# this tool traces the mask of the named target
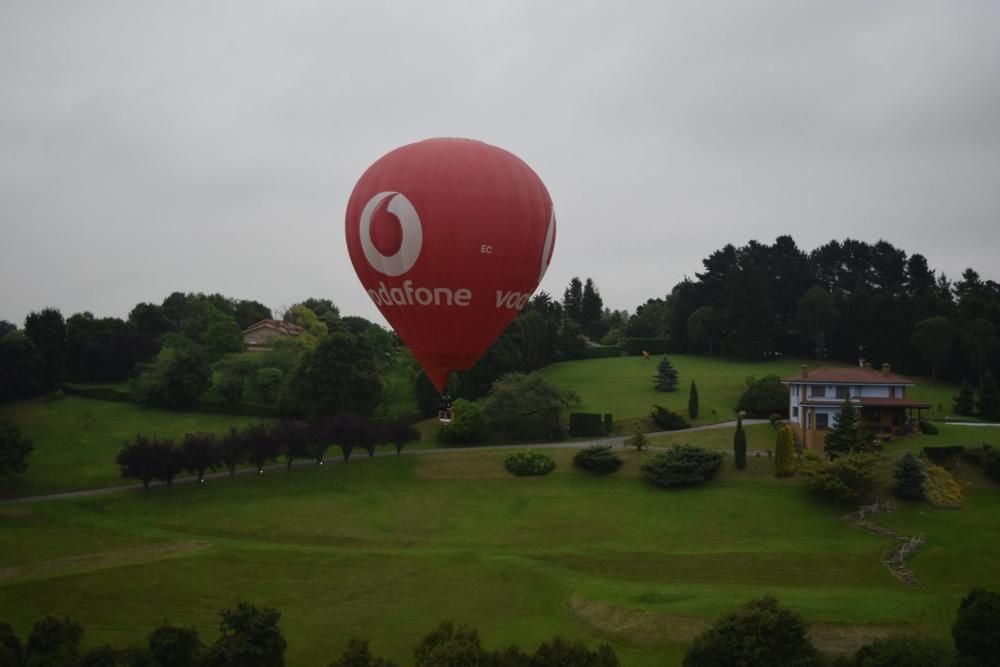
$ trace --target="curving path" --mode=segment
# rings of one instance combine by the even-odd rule
[[[555,449],[559,448],[580,449],[597,444],[610,445],[621,445],[628,436],[553,443],[534,443],[456,447],[446,447],[404,450],[400,455],[407,456],[450,452],[473,451],[483,451],[530,448]],[[143,489],[142,483],[109,487],[5,499],[0,500],[0,505],[38,502],[87,497]],[[682,430],[688,432],[720,429],[735,427],[736,421],[726,421]],[[174,485],[197,483],[197,477],[193,476],[177,477],[174,481]],[[205,474],[205,480],[222,479],[230,476],[228,471]],[[316,465],[312,460],[298,460],[292,463],[292,468],[312,467]],[[235,475],[257,474],[256,468],[241,468],[236,471]],[[742,421],[745,426],[770,423],[766,420],[748,419]],[[266,466],[264,470],[280,470],[286,468],[286,464],[278,463]],[[678,431],[658,431],[645,434],[651,437],[678,433]],[[390,456],[397,456],[394,450],[375,452],[375,457]],[[342,462],[341,458],[329,458],[325,463],[333,463]],[[152,482],[149,487],[164,486],[164,482]]]

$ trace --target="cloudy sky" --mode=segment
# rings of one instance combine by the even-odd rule
[[[20,323],[28,311],[45,306],[124,317],[137,301],[160,301],[174,290],[219,292],[281,308],[309,296],[331,297],[344,311],[382,321],[355,277],[344,245],[343,216],[350,189],[371,162],[399,145],[434,136],[469,136],[512,150],[534,168],[550,189],[560,223],[553,262],[541,288],[559,295],[572,275],[593,276],[610,307],[631,309],[699,269],[701,258],[721,245],[790,234],[807,250],[836,236],[891,241],[955,277],[968,265],[1000,281],[1000,3],[991,1],[809,2],[315,2],[4,2],[0,10],[0,318]]]

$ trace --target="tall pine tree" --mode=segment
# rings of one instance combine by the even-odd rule
[[[895,491],[898,496],[910,500],[921,500],[925,497],[923,487],[925,476],[924,467],[911,452],[906,452],[902,459],[896,464],[894,471]]]
[[[978,393],[976,404],[979,417],[984,420],[995,421],[1000,420],[1000,391],[993,375],[991,371],[987,370],[983,375],[982,385]]]
[[[664,355],[658,364],[658,368],[657,375],[654,379],[655,385],[654,387],[656,391],[667,392],[673,392],[677,390],[679,378],[677,370],[673,366],[668,357]]]
[[[564,293],[563,307],[566,318],[582,325],[583,289],[583,285],[578,277],[573,277]]]
[[[699,400],[697,388],[694,380],[691,381],[688,408],[689,416],[692,420],[697,419],[699,411]]]
[[[975,389],[965,380],[963,380],[959,394],[953,397],[953,410],[955,414],[963,416],[973,416],[975,411]]]
[[[746,461],[747,441],[746,434],[742,426],[742,412],[737,412],[737,424],[734,436],[734,459],[735,465],[738,470],[743,470],[746,466]]]
[[[844,402],[838,416],[836,425],[828,431],[825,437],[825,452],[833,457],[854,452],[868,452],[873,451],[877,448],[875,442],[865,431],[861,423],[859,413],[848,396]]]

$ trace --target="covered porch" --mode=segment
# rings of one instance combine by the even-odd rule
[[[932,408],[930,404],[899,398],[862,398],[860,404],[860,413],[861,423],[868,433],[882,439],[888,440],[894,437],[914,432],[922,416],[922,411]]]

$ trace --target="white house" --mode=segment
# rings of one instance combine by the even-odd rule
[[[913,380],[892,373],[889,364],[883,364],[880,373],[866,364],[859,368],[820,368],[812,370],[803,365],[799,375],[782,379],[782,383],[789,386],[789,422],[797,428],[804,446],[818,452],[823,452],[825,431],[835,425],[844,401],[849,398],[859,410],[861,422],[869,432],[885,439],[908,432],[920,417],[920,410],[931,408],[928,404],[906,399],[906,388],[914,386]]]

